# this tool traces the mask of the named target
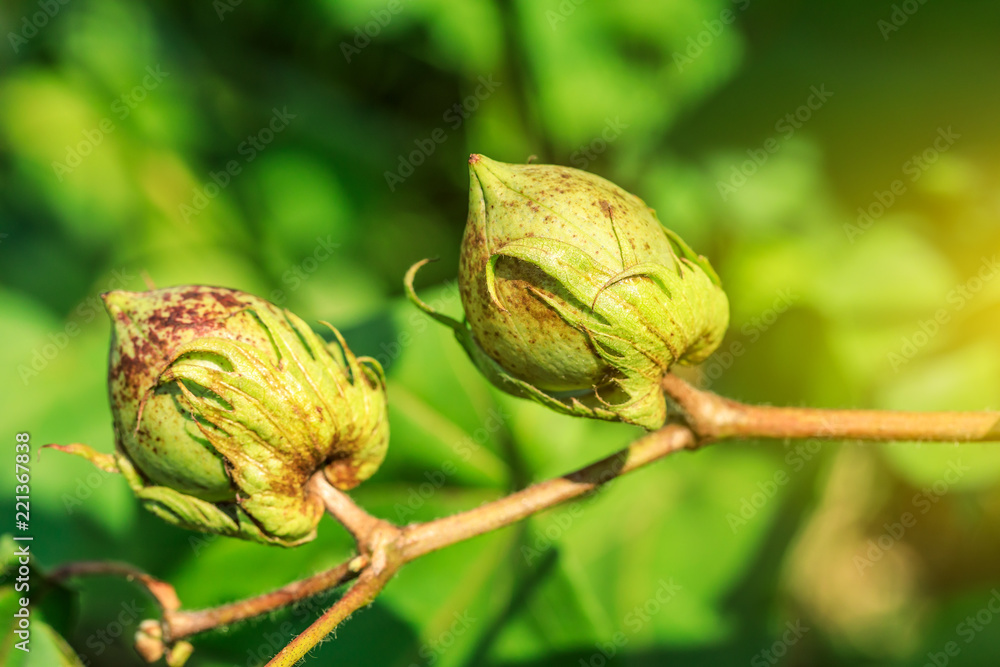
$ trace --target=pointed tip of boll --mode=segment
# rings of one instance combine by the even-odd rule
[[[108,313],[113,316],[119,313],[127,311],[131,301],[131,293],[123,290],[115,290],[103,293],[100,296]]]

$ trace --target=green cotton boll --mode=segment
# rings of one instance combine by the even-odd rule
[[[59,448],[86,457],[103,469],[122,472],[147,509],[170,522],[188,528],[292,547],[313,539],[323,511],[322,503],[305,489],[310,477],[321,469],[334,486],[348,490],[372,475],[383,461],[389,439],[383,372],[375,360],[355,358],[334,329],[339,344],[328,344],[295,315],[249,294],[224,288],[186,286],[143,292],[112,291],[102,296],[114,326],[109,369],[109,388],[116,438],[116,455],[102,455],[79,444]]]
[[[408,273],[407,286],[412,299],[423,309],[455,329],[456,335],[480,370],[498,387],[569,414],[632,423],[654,430],[665,422],[668,408],[659,383],[674,363],[701,363],[718,347],[729,323],[728,302],[712,267],[662,224],[646,203],[611,182],[581,170],[552,165],[505,164],[474,154],[470,159],[470,204],[459,269],[459,282],[466,320],[461,324],[432,311],[414,295],[411,282],[419,263]]]

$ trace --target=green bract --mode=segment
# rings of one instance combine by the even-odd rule
[[[666,420],[666,403],[659,383],[674,363],[694,364],[704,360],[719,346],[728,324],[728,301],[708,260],[695,254],[675,233],[663,227],[646,203],[611,182],[584,171],[553,165],[506,165],[475,154],[469,159],[471,176],[469,216],[462,243],[459,281],[466,322],[459,322],[435,312],[415,296],[411,281],[423,262],[412,267],[405,282],[412,301],[436,319],[450,326],[478,368],[499,388],[569,414],[629,422],[653,430]]]
[[[102,296],[113,323],[109,386],[117,444],[115,455],[103,455],[78,444],[60,448],[86,457],[104,469],[122,472],[147,509],[168,521],[187,528],[290,546],[311,540],[324,510],[321,501],[306,490],[308,478],[321,469],[335,486],[349,489],[373,474],[383,460],[389,438],[382,370],[374,360],[355,358],[334,329],[339,345],[328,344],[295,315],[249,294],[222,288],[186,286],[136,293],[117,291]]]

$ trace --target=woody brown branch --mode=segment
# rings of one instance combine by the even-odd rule
[[[671,373],[662,381],[665,392],[682,410],[690,427],[703,441],[735,437],[792,439],[805,438],[836,439],[856,439],[873,441],[983,442],[1000,440],[1000,412],[909,412],[872,410],[797,408],[748,405],[694,387]]]
[[[346,527],[356,540],[360,555],[352,561],[261,596],[207,610],[181,611],[172,587],[124,564],[74,563],[56,571],[60,578],[88,574],[116,574],[136,579],[150,590],[164,611],[164,638],[168,643],[277,609],[358,578],[357,584],[267,665],[274,667],[291,666],[356,610],[370,603],[400,568],[420,556],[512,524],[544,510],[592,492],[616,478],[679,451],[693,449],[716,440],[731,438],[804,438],[970,442],[1000,440],[1000,412],[944,412],[928,413],[751,406],[698,389],[670,374],[663,381],[664,392],[679,406],[685,423],[669,424],[636,440],[626,449],[570,474],[539,483],[466,512],[400,528],[369,514],[318,474],[310,483],[310,492],[318,494],[329,513]]]

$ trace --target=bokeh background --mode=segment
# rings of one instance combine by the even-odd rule
[[[988,2],[741,0],[323,0],[287,4],[231,0],[136,3],[119,0],[9,0],[0,7],[0,353],[3,369],[2,451],[12,453],[15,432],[30,431],[33,444],[85,442],[108,452],[114,446],[104,383],[109,327],[96,296],[107,289],[204,283],[244,289],[342,329],[354,351],[381,359],[390,379],[392,443],[384,468],[355,495],[382,517],[406,523],[458,511],[611,453],[638,434],[630,427],[571,419],[498,394],[478,375],[447,331],[418,314],[400,295],[403,271],[422,257],[442,258],[419,276],[422,296],[454,315],[461,311],[453,281],[467,201],[467,155],[476,151],[504,161],[538,160],[589,169],[640,195],[719,270],[731,300],[733,325],[720,352],[691,375],[705,386],[742,400],[778,404],[920,409],[1000,408],[1000,281],[989,268],[1000,249],[999,4]],[[785,665],[995,665],[1000,640],[1000,451],[989,445],[737,442],[670,458],[574,505],[427,557],[404,570],[372,607],[358,614],[305,664],[416,666]],[[342,561],[351,546],[344,531],[327,519],[316,542],[288,551],[172,529],[140,509],[122,481],[56,452],[33,457],[32,548],[42,569],[80,558],[129,561],[174,584],[187,607],[213,605],[261,592]],[[0,646],[3,664],[52,667],[58,630],[89,666],[139,665],[129,643],[139,621],[155,613],[141,593],[126,582],[94,578],[50,599],[30,658]],[[193,666],[261,665],[318,613],[324,600],[197,639]],[[2,516],[13,517],[13,480],[0,478]]]

